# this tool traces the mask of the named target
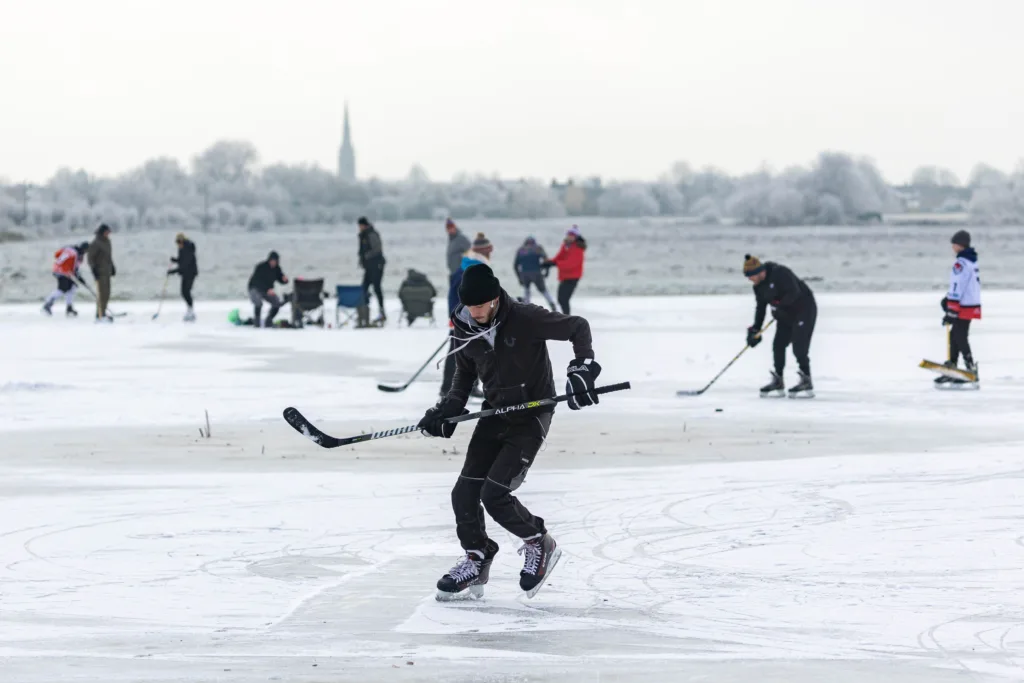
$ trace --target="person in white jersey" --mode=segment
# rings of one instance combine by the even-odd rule
[[[981,287],[978,264],[978,254],[971,244],[971,236],[966,230],[960,230],[955,233],[951,240],[952,248],[956,258],[951,270],[949,290],[941,302],[944,313],[944,323],[948,328],[949,356],[946,365],[951,368],[956,368],[961,355],[967,370],[978,377],[978,370],[968,339],[971,320],[981,320]],[[965,381],[943,376],[934,381],[940,384]]]

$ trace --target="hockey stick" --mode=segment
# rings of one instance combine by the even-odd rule
[[[283,417],[294,429],[322,447],[331,448],[350,445],[367,441],[410,433],[419,430],[416,425],[344,438],[333,437],[320,430],[310,422],[296,408],[290,407],[284,410]],[[450,418],[446,422],[455,423],[525,411],[566,401],[577,394],[568,394],[506,407],[489,409]],[[603,394],[630,389],[630,382],[625,382],[595,389],[592,393]]]
[[[750,347],[749,343],[717,374],[714,377],[709,383],[699,390],[683,390],[677,391],[677,396],[697,396],[701,395],[707,391]],[[775,323],[774,319],[764,326],[758,334],[758,337],[762,335]]]
[[[381,391],[393,393],[401,392],[407,389],[443,348],[450,343],[450,337],[447,337],[442,343],[432,354],[427,360],[404,385],[396,386],[378,384],[377,388]]]
[[[152,320],[156,320],[158,317],[162,309],[162,305],[165,297],[169,280],[170,275],[169,273],[165,275],[165,279],[158,304],[158,309],[156,313],[152,316]]]
[[[92,295],[94,299],[98,302],[98,297],[96,293],[90,288],[86,281],[80,279],[79,281],[82,286]],[[127,312],[123,312],[119,314],[115,313],[108,308],[106,312],[108,316],[112,318],[125,317],[127,314]]]

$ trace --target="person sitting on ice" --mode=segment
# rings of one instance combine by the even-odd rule
[[[79,315],[73,306],[73,300],[77,287],[76,282],[82,282],[78,269],[89,246],[88,241],[77,245],[63,247],[55,252],[52,274],[57,278],[57,288],[46,298],[42,311],[48,315],[52,315],[52,306],[62,295],[66,298],[66,316],[73,317]]]
[[[274,318],[279,311],[283,303],[274,291],[274,284],[279,283],[286,284],[290,281],[280,268],[279,256],[276,251],[270,251],[267,260],[257,264],[248,282],[249,297],[254,307],[254,327],[261,327],[261,312],[263,301],[267,302],[272,305],[262,326],[267,327],[272,327]]]
[[[943,323],[947,326],[949,357],[945,364],[948,368],[956,368],[962,354],[967,371],[973,374],[977,383],[978,369],[972,353],[968,338],[971,321],[981,319],[981,285],[977,261],[979,256],[971,244],[971,236],[966,230],[960,230],[955,233],[951,240],[952,248],[956,258],[951,270],[949,290],[941,302],[944,313]],[[967,381],[942,375],[934,380],[936,384],[962,384]]]
[[[816,301],[810,288],[787,267],[773,262],[762,262],[756,257],[746,254],[742,273],[752,282],[756,301],[755,318],[752,326],[747,329],[747,342],[750,347],[755,347],[761,342],[761,333],[767,307],[771,306],[772,315],[776,322],[776,331],[773,344],[774,358],[774,368],[771,382],[759,390],[762,396],[782,396],[785,390],[783,379],[787,347],[791,344],[798,363],[800,382],[788,390],[791,398],[812,398],[813,394],[809,356],[809,350],[817,315]]]

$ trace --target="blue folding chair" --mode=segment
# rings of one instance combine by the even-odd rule
[[[363,309],[368,317],[368,305],[363,288],[359,285],[336,285],[336,327],[342,327],[350,323]],[[341,321],[342,309],[345,309],[345,319]]]

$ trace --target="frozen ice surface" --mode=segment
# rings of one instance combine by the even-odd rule
[[[200,323],[186,327],[173,303],[152,323],[153,303],[121,303],[128,316],[109,326],[41,316],[34,305],[3,307],[0,329],[0,681],[33,683],[56,681],[489,681],[954,682],[1024,680],[1024,499],[1022,293],[986,291],[985,319],[971,328],[984,388],[975,393],[936,392],[919,359],[941,359],[946,347],[934,294],[819,295],[820,317],[812,353],[818,399],[800,402],[756,397],[770,365],[768,343],[749,353],[702,398],[677,398],[676,389],[700,387],[741,348],[752,307],[749,296],[581,299],[577,309],[592,320],[603,382],[632,381],[634,389],[579,413],[559,410],[548,443],[519,493],[546,521],[565,552],[556,572],[534,600],[524,600],[518,589],[517,541],[492,524],[489,529],[501,548],[483,601],[439,605],[432,586],[459,555],[448,500],[471,430],[463,424],[450,442],[408,435],[327,451],[286,426],[280,411],[293,404],[328,433],[344,436],[411,423],[435,399],[439,373],[432,365],[405,393],[379,393],[376,382],[403,382],[437,344],[445,328],[281,331],[231,327],[224,322],[229,304],[199,305]],[[569,358],[568,345],[551,345],[558,375]],[[209,410],[212,438],[198,435]]]

